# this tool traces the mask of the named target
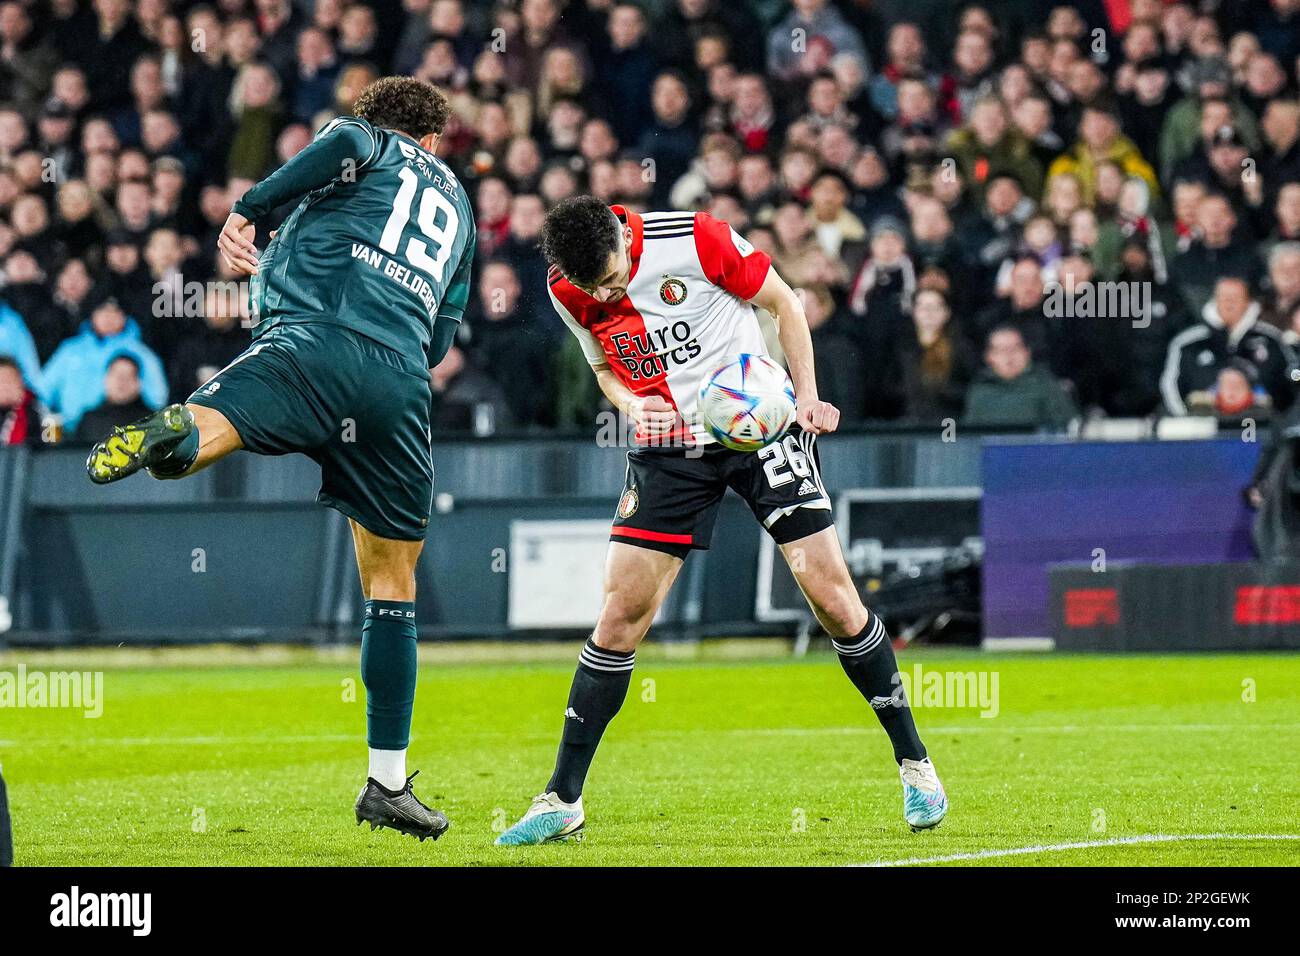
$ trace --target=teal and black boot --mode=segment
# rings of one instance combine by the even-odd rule
[[[192,434],[195,426],[193,414],[183,404],[174,404],[126,426],[116,426],[108,437],[93,447],[86,462],[87,472],[91,480],[98,484],[105,484],[120,480],[142,469],[160,464],[178,445]]]

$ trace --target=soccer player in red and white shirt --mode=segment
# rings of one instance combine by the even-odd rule
[[[871,705],[891,739],[903,782],[905,819],[915,830],[938,825],[947,811],[947,798],[917,732],[897,677],[897,663],[883,622],[865,607],[846,567],[818,470],[815,436],[836,430],[840,412],[818,398],[810,333],[800,299],[772,267],[769,259],[724,223],[700,212],[636,213],[587,196],[561,201],[548,215],[541,245],[552,266],[548,281],[554,306],[580,342],[607,399],[636,423],[636,447],[629,452],[626,486],[617,508],[606,563],[604,604],[594,631],[579,655],[554,774],[522,819],[498,838],[497,844],[520,845],[567,839],[583,829],[582,786],[603,731],[624,702],[638,646],[691,549],[707,549],[718,507],[729,486],[741,495],[779,546],[819,622],[829,632],[846,674]],[[797,423],[785,437],[754,453],[734,451],[714,442],[696,419],[697,394],[705,376],[742,353],[767,354],[754,307],[773,316],[797,397]]]

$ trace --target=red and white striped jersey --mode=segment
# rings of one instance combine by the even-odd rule
[[[569,282],[554,266],[548,276],[550,297],[559,314],[581,343],[585,356],[593,367],[609,366],[623,384],[639,396],[659,395],[676,408],[682,421],[669,440],[713,441],[697,418],[698,393],[706,376],[741,353],[768,355],[754,308],[747,301],[759,292],[771,266],[770,257],[743,239],[728,224],[701,212],[662,212],[639,215],[614,205],[611,210],[632,229],[631,274],[626,294],[616,301],[602,303]]]

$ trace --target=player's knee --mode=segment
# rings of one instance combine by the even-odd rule
[[[850,589],[839,588],[827,594],[819,596],[815,602],[818,618],[834,637],[850,636],[859,632],[866,626],[869,616],[868,611],[856,593]]]
[[[645,635],[654,611],[653,604],[612,594],[607,597],[593,636],[596,645],[609,650],[624,652],[635,650]]]

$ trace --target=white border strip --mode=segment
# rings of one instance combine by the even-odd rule
[[[981,642],[981,650],[993,652],[1004,651],[1016,652],[1031,651],[1055,651],[1055,640],[1051,637],[1042,637],[1026,636],[1024,637],[984,637]]]
[[[974,852],[854,864],[849,865],[863,867],[882,867],[905,866],[990,859],[1013,856],[1140,844],[1169,843],[1188,841],[1241,841],[1245,840],[1276,841],[1300,840],[1300,834],[1252,834],[1211,833],[1207,834],[1148,834],[1108,839],[1001,849],[993,849]]]

